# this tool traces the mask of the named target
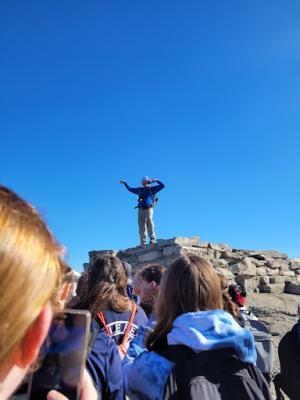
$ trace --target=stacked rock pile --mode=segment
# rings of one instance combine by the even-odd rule
[[[220,244],[202,241],[197,237],[177,237],[165,240],[161,238],[154,247],[149,246],[131,248],[117,252],[111,250],[93,251],[89,252],[89,262],[92,263],[94,259],[100,255],[107,253],[115,254],[123,261],[127,261],[132,265],[134,272],[146,265],[155,263],[163,265],[167,267],[177,258],[181,255],[188,253],[192,253],[209,259],[217,270],[224,274],[229,281],[235,281],[246,286],[247,292],[282,293],[300,294],[300,258],[295,258],[289,259],[287,254],[272,250],[264,251],[235,249],[226,244]],[[88,267],[89,263],[84,265],[85,269]]]

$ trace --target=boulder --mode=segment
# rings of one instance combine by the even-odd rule
[[[228,269],[220,268],[215,269],[224,276],[227,280],[232,281],[233,281],[234,277],[234,276]]]
[[[267,274],[267,269],[264,267],[257,267],[256,270],[256,274],[259,276],[263,276]]]
[[[295,276],[295,272],[290,270],[286,271],[284,270],[280,270],[279,272],[279,276],[280,275],[287,277],[292,276],[294,277]],[[299,271],[300,273],[300,270]]]
[[[193,247],[188,247],[186,246],[182,248],[182,254],[189,253],[195,254],[200,256],[203,257],[207,256],[208,255],[207,251],[209,250],[205,248]]]
[[[300,295],[300,283],[291,283],[287,284],[285,288],[285,292],[291,294],[295,294]]]
[[[229,269],[230,271],[231,272],[236,275],[241,274],[246,268],[246,267],[242,262],[238,262],[240,263],[237,263],[230,265]]]
[[[139,255],[138,258],[139,263],[151,262],[161,257],[161,252],[159,251],[153,250],[143,254]]]
[[[277,268],[275,269],[267,268],[267,275],[271,276],[278,275],[279,273],[279,269]]]
[[[171,246],[177,244],[181,246],[197,246],[200,244],[200,240],[199,236],[196,236],[192,237],[173,237],[175,238],[164,240],[166,239],[159,239],[157,242],[157,246],[160,247]]]
[[[179,257],[182,253],[182,247],[177,245],[172,246],[162,247],[163,251],[162,253],[164,257],[175,256],[175,255]]]
[[[248,257],[247,257],[239,263],[231,265],[230,268],[230,270],[232,273],[241,275],[245,277],[251,277],[256,276],[256,269],[255,265],[253,265]]]
[[[291,270],[299,270],[300,268],[300,262],[296,261],[290,261],[289,265]]]
[[[209,242],[208,247],[209,248],[213,250],[222,251],[231,251],[231,249],[229,245],[225,244],[220,244]]]
[[[212,260],[213,264],[215,267],[216,268],[227,268],[228,270],[229,266],[226,260],[219,258],[221,259],[214,259]]]
[[[253,257],[249,257],[251,261],[254,265],[258,267],[262,267],[266,265],[266,261],[264,260],[259,260]]]
[[[268,268],[275,269],[280,269],[285,270],[289,269],[289,265],[287,260],[277,259],[269,259],[266,261],[266,265]]]
[[[260,292],[264,293],[268,293],[279,294],[284,292],[285,288],[285,284],[283,283],[278,283],[276,284],[260,285],[259,288]]]
[[[89,254],[89,262],[92,263],[94,262],[96,258],[101,257],[101,256],[109,254],[110,255],[116,255],[116,251],[112,250],[100,250],[98,251],[91,251],[87,254]]]

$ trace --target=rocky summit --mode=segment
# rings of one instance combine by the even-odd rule
[[[89,263],[84,264],[85,269],[98,256],[106,253],[115,254],[123,261],[129,262],[132,265],[134,273],[148,264],[155,263],[161,264],[167,267],[178,257],[187,253],[192,253],[209,259],[217,270],[223,274],[231,282],[235,281],[245,286],[248,293],[254,292],[279,294],[281,293],[300,294],[300,258],[288,258],[288,255],[274,250],[251,250],[237,249],[233,248],[227,244],[223,244],[201,241],[199,237],[177,237],[170,239],[161,239],[153,246],[148,245],[144,247],[140,246],[119,251],[107,250],[93,251],[89,252]]]

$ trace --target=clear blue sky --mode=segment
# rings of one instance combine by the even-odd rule
[[[277,249],[288,253],[290,257],[300,255],[299,243],[300,75],[300,4],[298,0],[209,1],[123,0],[12,1],[0,3],[0,182],[12,188],[37,206],[62,244],[67,245],[70,263],[80,271],[89,250],[133,247],[138,243],[135,197],[117,182],[125,178],[131,186],[137,186],[144,175],[161,179],[166,185],[155,211],[158,238],[199,235],[204,240],[228,243],[238,248]]]

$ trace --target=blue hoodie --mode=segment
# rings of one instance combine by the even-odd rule
[[[231,315],[222,310],[215,310],[211,311],[201,311],[183,314],[177,317],[174,321],[173,326],[170,332],[167,336],[167,341],[168,345],[183,345],[187,346],[197,353],[198,352],[224,348],[234,348],[237,356],[241,361],[255,364],[256,360],[256,354],[253,336],[250,331],[241,328]],[[163,398],[165,386],[169,375],[175,364],[153,351],[148,352],[144,349],[139,348],[135,342],[135,347],[131,348],[128,355],[123,362],[123,370],[125,389],[126,393],[132,400],[139,399],[159,400]]]
[[[133,194],[137,194],[141,200],[138,205],[139,207],[152,206],[153,206],[154,202],[154,196],[161,190],[166,186],[161,182],[156,180],[157,184],[158,185],[152,186],[148,185],[143,187],[133,188],[130,187],[126,182],[124,183],[126,188]]]

